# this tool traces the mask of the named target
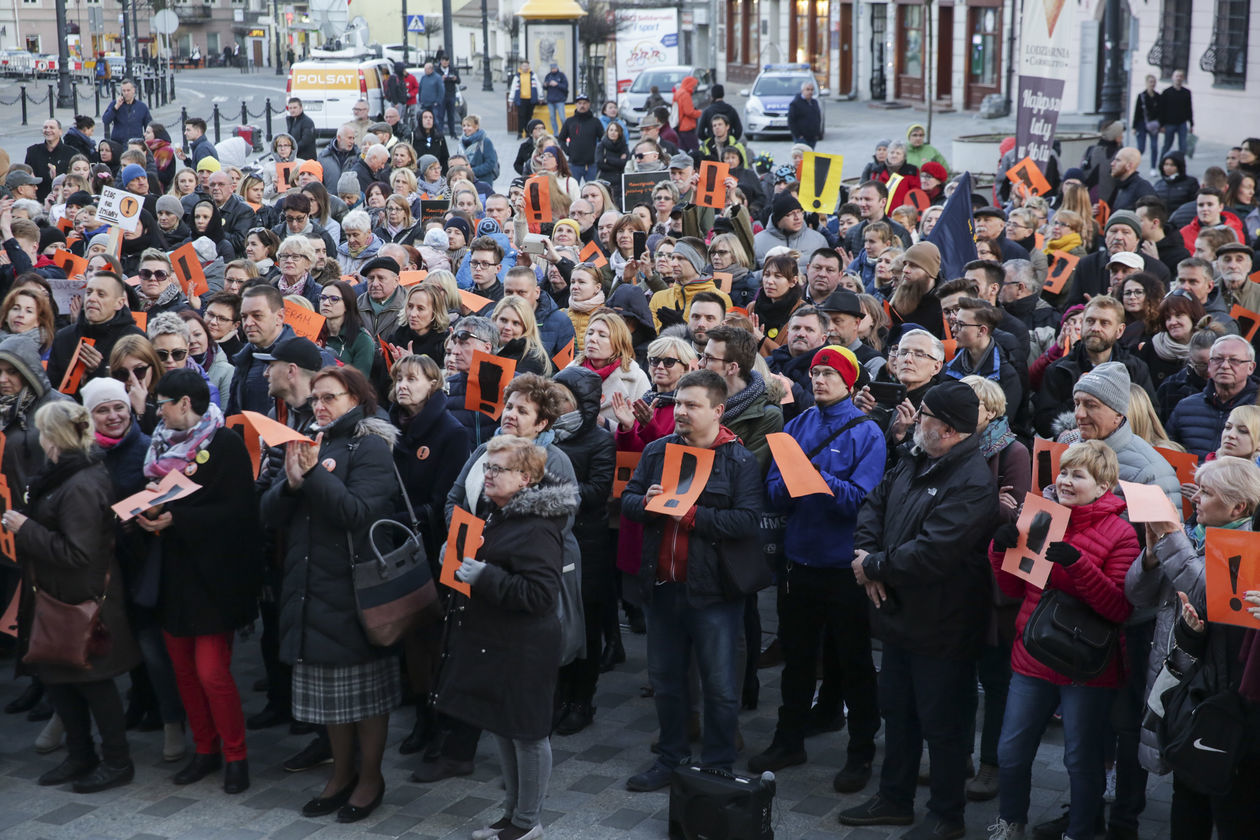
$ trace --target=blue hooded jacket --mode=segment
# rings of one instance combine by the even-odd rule
[[[510,240],[501,230],[497,222],[490,218],[483,218],[477,222],[475,237],[488,236],[495,240],[503,249],[504,255],[497,277],[500,282],[504,281],[507,271],[516,266],[517,251],[512,245]],[[456,272],[456,278],[459,289],[472,290],[474,286],[470,265],[471,259],[471,250],[462,257]]]
[[[848,569],[853,561],[853,547],[858,511],[866,497],[882,480],[887,456],[886,444],[878,423],[863,421],[848,429],[826,445],[811,460],[835,495],[815,494],[793,499],[788,492],[777,463],[772,463],[766,479],[771,506],[788,513],[784,549],[787,561],[816,568]],[[807,455],[840,428],[864,414],[847,398],[826,407],[814,406],[786,424],[784,431],[793,437]]]

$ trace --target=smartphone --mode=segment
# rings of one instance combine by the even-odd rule
[[[647,233],[640,231],[633,231],[633,242],[632,251],[635,260],[644,260],[647,249]]]
[[[544,254],[546,251],[544,240],[546,239],[540,234],[531,234],[526,235],[522,243],[521,248],[526,253],[538,255]]]
[[[870,382],[868,386],[872,395],[878,404],[890,408],[894,408],[906,399],[907,387],[898,383]]]

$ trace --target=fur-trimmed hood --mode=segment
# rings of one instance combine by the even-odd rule
[[[1077,429],[1077,422],[1074,415],[1074,411],[1064,411],[1058,415],[1053,419],[1051,428],[1056,441],[1059,437],[1065,432]]]
[[[400,433],[399,429],[387,420],[376,417],[367,417],[358,421],[352,436],[356,438],[362,438],[372,435],[382,438],[392,449]]]
[[[534,516],[548,518],[565,518],[575,513],[579,505],[578,487],[573,483],[561,478],[550,472],[546,472],[540,481],[519,491],[498,513],[505,518],[522,518]]]

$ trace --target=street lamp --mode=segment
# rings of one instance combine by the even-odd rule
[[[482,91],[493,91],[491,64],[489,53],[488,33],[489,27],[487,0],[481,0],[481,16],[483,40],[483,69],[484,77]]]
[[[1104,81],[1101,89],[1099,111],[1104,122],[1120,120],[1122,112],[1121,98],[1123,91],[1123,71],[1121,49],[1121,14],[1119,0],[1107,0],[1104,15],[1104,40],[1105,50]]]
[[[73,93],[68,65],[69,59],[69,52],[67,44],[67,25],[65,0],[56,0],[56,24],[58,35],[58,74],[57,107],[64,108],[73,108]]]
[[[273,0],[273,8],[272,23],[275,36],[275,53],[274,57],[275,73],[278,76],[283,74],[282,59],[282,44],[280,30],[280,17],[278,0]]]

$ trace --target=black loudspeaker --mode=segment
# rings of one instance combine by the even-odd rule
[[[694,766],[680,766],[674,770],[671,782],[669,817],[669,837],[673,840],[773,840],[772,806],[776,790],[774,775],[768,772],[757,778],[742,777],[723,771],[702,769]]]

